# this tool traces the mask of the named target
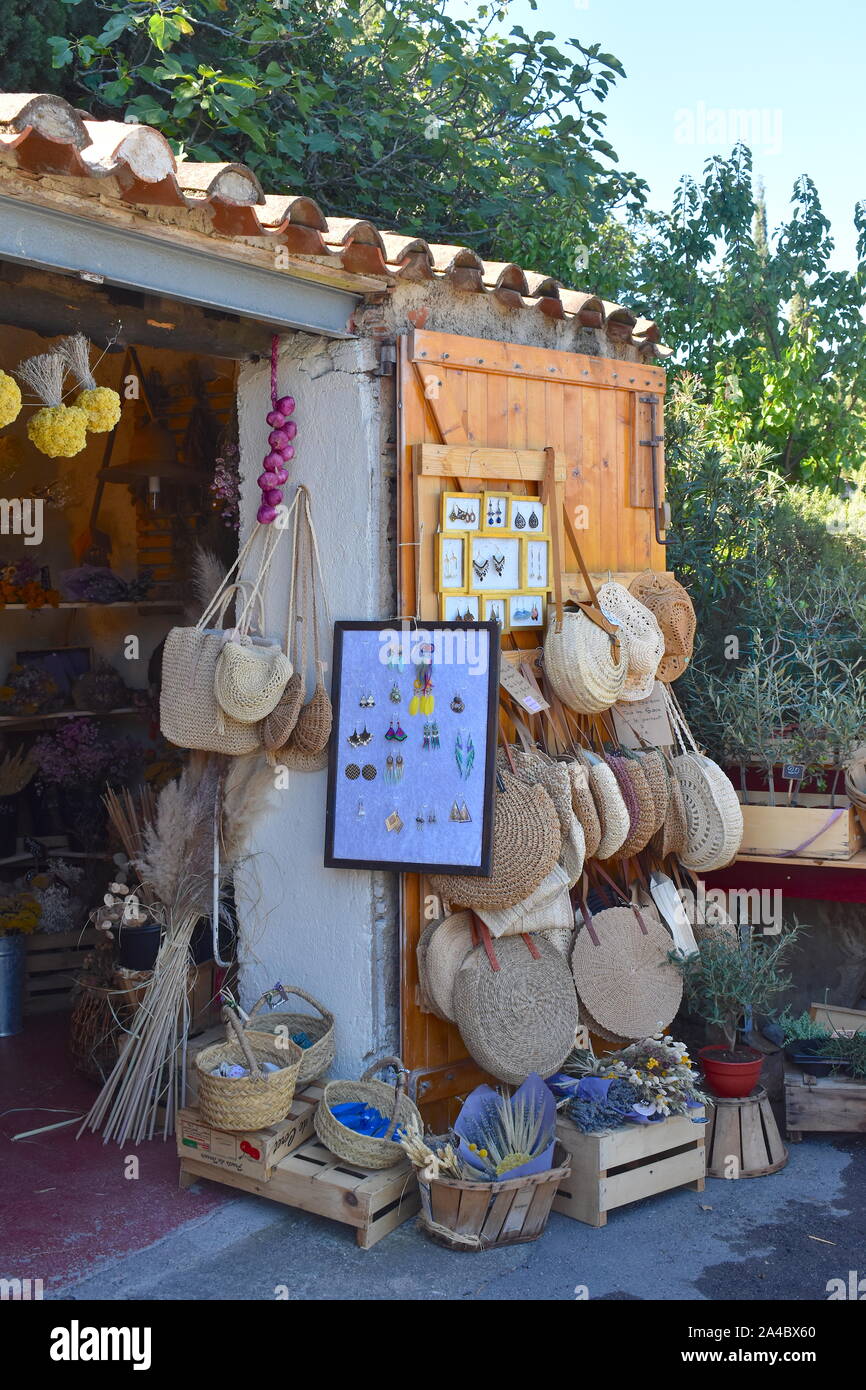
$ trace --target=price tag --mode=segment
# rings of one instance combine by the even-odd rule
[[[797,781],[803,780],[805,773],[805,765],[791,764],[783,764],[783,778],[788,780]]]
[[[518,668],[507,661],[503,659],[500,675],[500,684],[518,704],[530,714],[537,714],[549,708],[548,704]]]
[[[663,747],[673,744],[663,689],[659,682],[655,682],[652,693],[645,700],[632,702],[619,702],[612,707],[614,723],[621,745],[630,748],[639,748],[644,745]]]

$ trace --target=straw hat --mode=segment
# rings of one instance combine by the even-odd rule
[[[672,577],[652,570],[647,570],[636,576],[629,587],[630,593],[654,614],[664,636],[664,655],[657,670],[657,678],[664,682],[671,682],[683,674],[691,660],[696,630],[696,617],[690,597],[684,587]]]
[[[682,794],[686,820],[686,844],[679,857],[686,867],[704,872],[723,867],[734,859],[742,841],[743,829],[742,810],[731,782],[716,764],[701,754],[689,752],[672,759],[672,766]]]
[[[601,839],[601,825],[590,787],[587,769],[580,761],[576,760],[568,764],[572,796],[572,807],[583,828],[585,841],[585,858],[596,857]]]
[[[566,959],[542,936],[532,939],[539,954],[536,960],[521,937],[505,937],[494,945],[500,969],[494,971],[484,950],[476,949],[467,958],[455,977],[453,998],[456,1021],[469,1054],[485,1070],[504,1082],[521,1084],[532,1071],[545,1078],[558,1071],[573,1047],[578,1020],[578,1008],[572,976]]]
[[[561,629],[552,613],[544,645],[544,668],[554,692],[565,705],[578,712],[597,713],[609,708],[621,697],[628,673],[628,635],[619,631],[620,650],[617,656],[611,635],[587,617],[582,610],[565,609]]]
[[[605,761],[593,754],[581,754],[579,760],[586,768],[591,793],[595,803],[601,828],[601,837],[597,851],[598,859],[609,859],[622,846],[629,832],[631,817],[616,777],[613,771]]]
[[[672,941],[653,908],[640,909],[647,933],[642,932],[635,913],[628,907],[614,907],[593,916],[593,926],[599,945],[594,944],[586,925],[577,933],[572,958],[572,970],[580,1002],[600,1027],[620,1037],[634,1039],[650,1036],[670,1023],[676,1014],[682,998],[682,977],[668,959]]]
[[[424,957],[424,970],[425,984],[433,1011],[449,1021],[454,1021],[453,1002],[454,980],[467,955],[472,949],[471,914],[466,911],[448,917],[435,926],[427,939]]]
[[[476,914],[496,939],[505,936],[573,928],[573,913],[568,892],[571,883],[570,874],[558,863],[530,896],[515,906],[499,910],[479,909]]]
[[[665,652],[665,639],[654,613],[636,598],[622,585],[614,581],[609,581],[601,586],[598,592],[599,603],[605,614],[627,634],[628,672],[619,700],[631,702],[646,699],[652,692],[657,670]]]
[[[614,857],[627,858],[645,848],[654,831],[656,814],[655,802],[642,766],[635,758],[618,751],[614,751],[606,755],[606,760],[617,778],[625,801],[630,811],[630,820],[628,834]]]
[[[542,882],[559,858],[562,842],[559,820],[550,796],[542,786],[529,784],[510,773],[497,773],[497,780],[503,787],[494,794],[493,863],[490,876],[452,875],[430,875],[432,888],[447,902],[470,908],[503,908],[521,902]]]

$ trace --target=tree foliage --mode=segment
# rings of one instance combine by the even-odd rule
[[[96,6],[102,26],[91,32],[78,25],[78,0],[68,0],[67,32],[49,40],[66,96],[103,117],[135,119],[157,126],[179,152],[198,160],[241,160],[255,169],[267,191],[309,193],[329,212],[370,217],[381,225],[471,245],[489,257],[517,253],[514,234],[528,210],[541,220],[546,200],[573,209],[576,242],[586,241],[586,228],[620,201],[638,206],[645,185],[616,169],[616,155],[605,137],[604,99],[624,69],[615,56],[571,38],[557,48],[552,31],[527,32],[518,25],[503,35],[507,4],[482,5],[472,18],[454,18],[443,0],[193,0],[180,5],[159,0],[104,0]]]

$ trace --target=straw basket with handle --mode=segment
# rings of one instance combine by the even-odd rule
[[[413,1118],[423,1128],[420,1112],[405,1091],[406,1070],[400,1058],[391,1056],[373,1063],[363,1074],[360,1081],[332,1081],[325,1086],[323,1096],[317,1108],[314,1121],[316,1132],[322,1144],[346,1162],[370,1169],[382,1169],[390,1167],[404,1158],[404,1150],[392,1137],[397,1125],[404,1126]],[[391,1118],[385,1137],[380,1138],[360,1134],[342,1124],[332,1112],[332,1106],[346,1102],[368,1104]],[[373,1079],[376,1073],[390,1066],[397,1071],[397,1086]]]
[[[195,1058],[200,1109],[204,1119],[215,1128],[230,1131],[249,1131],[267,1127],[285,1118],[291,1108],[303,1053],[297,1044],[287,1040],[279,1046],[262,1035],[247,1035],[236,1018],[228,1009],[223,1009],[223,1018],[227,1026],[226,1040],[203,1049]],[[211,1071],[223,1061],[249,1068],[249,1076],[238,1078],[215,1076]],[[273,1062],[280,1069],[275,1072],[263,1072],[261,1062]]]
[[[247,1036],[273,1039],[277,1029],[286,1029],[277,1043],[281,1050],[284,1041],[290,1041],[293,1034],[303,1031],[312,1039],[312,1046],[301,1049],[302,1056],[296,1084],[299,1088],[324,1075],[334,1060],[335,1052],[335,1016],[317,1000],[299,986],[281,987],[284,996],[291,994],[305,1001],[318,1011],[320,1018],[310,1014],[277,1010],[265,1011],[265,1005],[273,993],[269,990],[261,996],[250,1012],[246,1026]]]

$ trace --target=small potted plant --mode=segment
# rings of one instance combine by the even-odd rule
[[[711,1026],[721,1029],[725,1042],[702,1047],[698,1054],[708,1087],[717,1097],[740,1098],[748,1096],[759,1082],[763,1058],[760,1053],[742,1043],[738,1037],[745,1015],[766,1011],[774,999],[790,986],[790,977],[784,974],[781,967],[798,934],[798,928],[793,926],[775,938],[751,936],[742,942],[732,935],[720,934],[702,942],[699,954],[684,957],[674,952],[672,958],[683,973],[685,999],[688,1006]]]

